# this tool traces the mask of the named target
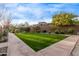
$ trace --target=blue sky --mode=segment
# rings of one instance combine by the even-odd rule
[[[69,12],[74,13],[78,15],[79,15],[79,4],[75,3],[71,4],[65,3],[7,3],[5,4],[0,4],[0,9],[4,8],[8,8],[6,9],[11,13],[12,17],[12,22],[13,24],[17,24],[27,22],[30,24],[37,24],[39,22],[51,22],[52,20],[52,16],[57,13],[61,11],[65,12]]]

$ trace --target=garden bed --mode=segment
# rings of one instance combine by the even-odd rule
[[[0,56],[7,56],[7,51],[8,47],[4,47],[0,48]]]
[[[8,40],[8,32],[0,32],[0,43],[7,42]]]

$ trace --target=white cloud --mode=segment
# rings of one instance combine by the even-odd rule
[[[13,24],[19,24],[27,22],[29,25],[38,24],[40,22],[45,22],[50,23],[51,21],[51,19],[42,19],[41,21],[41,19],[37,21],[32,20],[28,19],[14,19],[10,22]]]
[[[65,6],[65,4],[55,4],[54,6],[55,8],[59,8]]]
[[[65,4],[50,4],[47,6],[51,7],[45,10],[52,12],[56,12],[61,10],[62,9],[60,8],[65,6]]]
[[[7,3],[6,2],[5,7],[13,8],[11,7],[17,7],[18,3]]]
[[[31,11],[31,8],[22,6],[18,6],[16,10],[20,12]]]
[[[17,12],[16,12],[12,14],[14,18],[15,17],[18,17],[20,19],[25,19],[25,16],[24,15]]]
[[[40,9],[36,8],[32,11],[30,12],[35,15],[37,19],[38,18],[39,19],[41,17],[45,14],[43,9],[39,8]]]
[[[18,24],[24,23],[26,22],[30,25],[39,23],[36,21],[32,21],[28,19],[14,19],[10,22],[15,25]]]
[[[61,10],[58,8],[48,8],[50,9],[46,9],[46,10],[51,12],[55,12]]]
[[[42,8],[34,8],[22,6],[18,6],[16,10],[18,11],[16,12],[22,12],[20,13],[25,12],[23,13],[27,12],[25,13],[29,12],[35,16],[37,18],[39,18],[43,15],[44,11]],[[26,15],[27,15],[27,14],[26,13]],[[41,15],[41,16],[40,17],[40,15]]]
[[[13,24],[18,24],[27,22],[27,20],[25,19],[14,19],[10,22]]]
[[[48,4],[49,7],[58,8],[65,6],[65,4]]]

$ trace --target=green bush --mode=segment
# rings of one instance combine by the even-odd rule
[[[54,32],[57,34],[74,34],[75,32],[74,28],[64,28],[66,29],[61,28],[60,29],[56,29]]]
[[[8,29],[5,29],[3,33],[3,36],[7,36],[8,34]]]
[[[61,34],[65,34],[65,31],[61,30],[60,33]]]
[[[75,32],[74,28],[69,28],[67,32],[67,33],[72,34]]]
[[[0,34],[0,40],[2,36],[2,35],[1,31]]]
[[[55,32],[57,34],[64,34],[66,32],[62,29],[56,29]]]
[[[55,31],[56,34],[59,34],[60,32],[57,28]]]

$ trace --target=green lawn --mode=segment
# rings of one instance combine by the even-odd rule
[[[42,49],[46,47],[59,41],[64,39],[65,37],[66,39],[66,36],[57,34],[45,34],[31,33],[16,33],[16,37],[17,36],[27,44],[34,50],[37,51]]]

